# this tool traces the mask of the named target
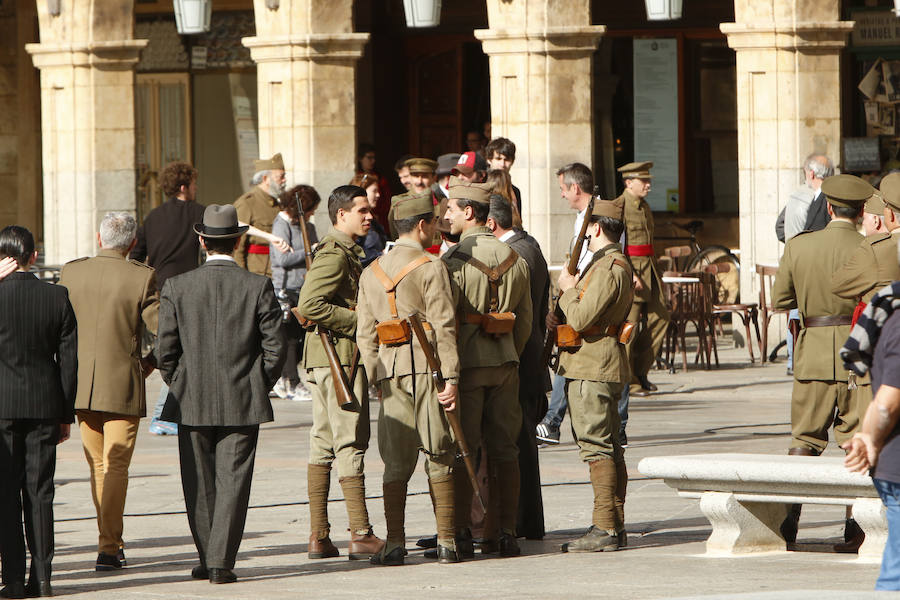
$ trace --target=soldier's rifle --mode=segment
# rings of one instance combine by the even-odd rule
[[[339,406],[344,407],[353,404],[354,400],[353,392],[335,349],[333,333],[320,325],[316,324],[317,331],[326,353]],[[312,250],[309,240],[305,216],[299,198],[299,194],[295,193],[294,198],[297,204],[299,224],[302,234],[307,272],[312,268]],[[304,328],[310,327],[310,322],[300,314],[298,307],[294,307],[290,310]]]
[[[584,218],[579,232],[565,268],[570,275],[575,275],[582,252],[593,211],[595,199],[600,193],[599,186],[595,186],[593,190],[593,194],[590,199],[585,210]],[[546,335],[539,365],[549,365],[556,342],[556,331],[552,328],[548,328]],[[557,312],[559,295],[553,297],[551,312]]]
[[[460,452],[476,497],[483,512],[485,507],[480,491],[473,459],[463,433],[458,413],[459,404],[457,401],[457,410],[449,411],[445,410],[445,414],[458,443]],[[411,313],[407,319],[425,355],[427,364],[436,388],[440,392],[444,391],[446,383],[441,371],[434,349],[426,335],[420,319],[417,313]]]

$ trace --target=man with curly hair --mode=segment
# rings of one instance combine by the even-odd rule
[[[160,290],[168,278],[195,269],[200,263],[201,250],[198,236],[193,230],[194,224],[202,222],[205,207],[196,202],[198,171],[190,164],[183,162],[173,162],[166,165],[159,176],[160,184],[168,200],[147,215],[137,234],[137,242],[129,257],[134,260],[144,262],[156,270],[157,285]],[[163,383],[150,426],[150,432],[159,435],[177,435],[177,424],[161,421],[159,417],[168,394],[168,387]]]

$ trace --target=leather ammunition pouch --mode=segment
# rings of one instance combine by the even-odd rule
[[[556,330],[557,344],[558,348],[576,348],[581,346],[583,337],[594,336],[604,336],[615,337],[618,343],[627,344],[630,340],[635,328],[635,324],[631,322],[625,321],[617,327],[613,325],[606,327],[594,326],[579,332],[569,325],[565,324],[559,325]]]
[[[411,328],[407,320],[399,318],[398,310],[396,304],[396,288],[403,278],[421,265],[428,263],[431,259],[427,256],[422,256],[403,267],[393,279],[388,276],[380,265],[380,258],[375,260],[371,265],[372,271],[385,288],[392,318],[376,323],[376,333],[380,344],[386,346],[396,346],[405,344],[410,342],[412,338]],[[427,323],[423,322],[423,328],[428,329]]]
[[[489,282],[489,311],[484,313],[467,313],[463,315],[463,322],[478,325],[484,333],[496,336],[512,333],[515,324],[516,316],[513,312],[498,312],[499,304],[499,284],[503,275],[507,271],[515,264],[519,257],[516,252],[510,250],[509,256],[495,268],[491,268],[477,259],[458,251],[455,256],[460,258],[486,275]]]

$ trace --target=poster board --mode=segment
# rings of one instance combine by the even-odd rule
[[[637,38],[633,43],[634,111],[634,161],[652,161],[654,165],[652,171],[653,179],[652,188],[646,199],[652,210],[657,211],[677,210],[677,206],[669,202],[668,191],[679,189],[678,172],[678,88],[677,65],[678,51],[677,40],[673,38],[661,38],[643,39]]]

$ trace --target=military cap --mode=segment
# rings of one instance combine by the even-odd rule
[[[602,216],[622,221],[625,204],[625,198],[620,196],[620,197],[614,200],[609,200],[595,199],[592,216]]]
[[[273,170],[285,170],[285,169],[281,153],[277,153],[269,159],[260,159],[254,160],[254,171],[257,172]]]
[[[455,168],[460,157],[460,153],[447,153],[449,154],[444,154],[438,157],[437,164],[436,175],[440,177],[451,174],[453,169]]]
[[[876,192],[871,185],[858,177],[847,174],[841,174],[826,178],[822,184],[822,191],[826,196],[828,202],[834,206],[849,208],[858,208]]]
[[[468,182],[455,176],[451,176],[448,186],[450,199],[463,199],[472,201],[483,204],[489,204],[493,185],[486,183],[478,183]]]
[[[885,204],[881,195],[879,192],[875,192],[865,203],[864,210],[866,213],[882,217]]]
[[[649,171],[653,166],[653,162],[631,162],[619,167],[617,170],[621,175],[623,179],[630,179],[634,178],[641,179],[651,179],[652,177]]]
[[[396,220],[402,220],[430,213],[432,216],[435,212],[435,206],[429,189],[425,192],[417,194],[412,194],[400,200],[393,205],[393,218]]]
[[[405,161],[404,165],[409,169],[410,173],[433,173],[436,171],[438,164],[436,161],[426,158],[412,158]]]
[[[895,210],[900,211],[900,173],[892,173],[882,178],[880,185],[880,195],[885,205],[889,206]]]

